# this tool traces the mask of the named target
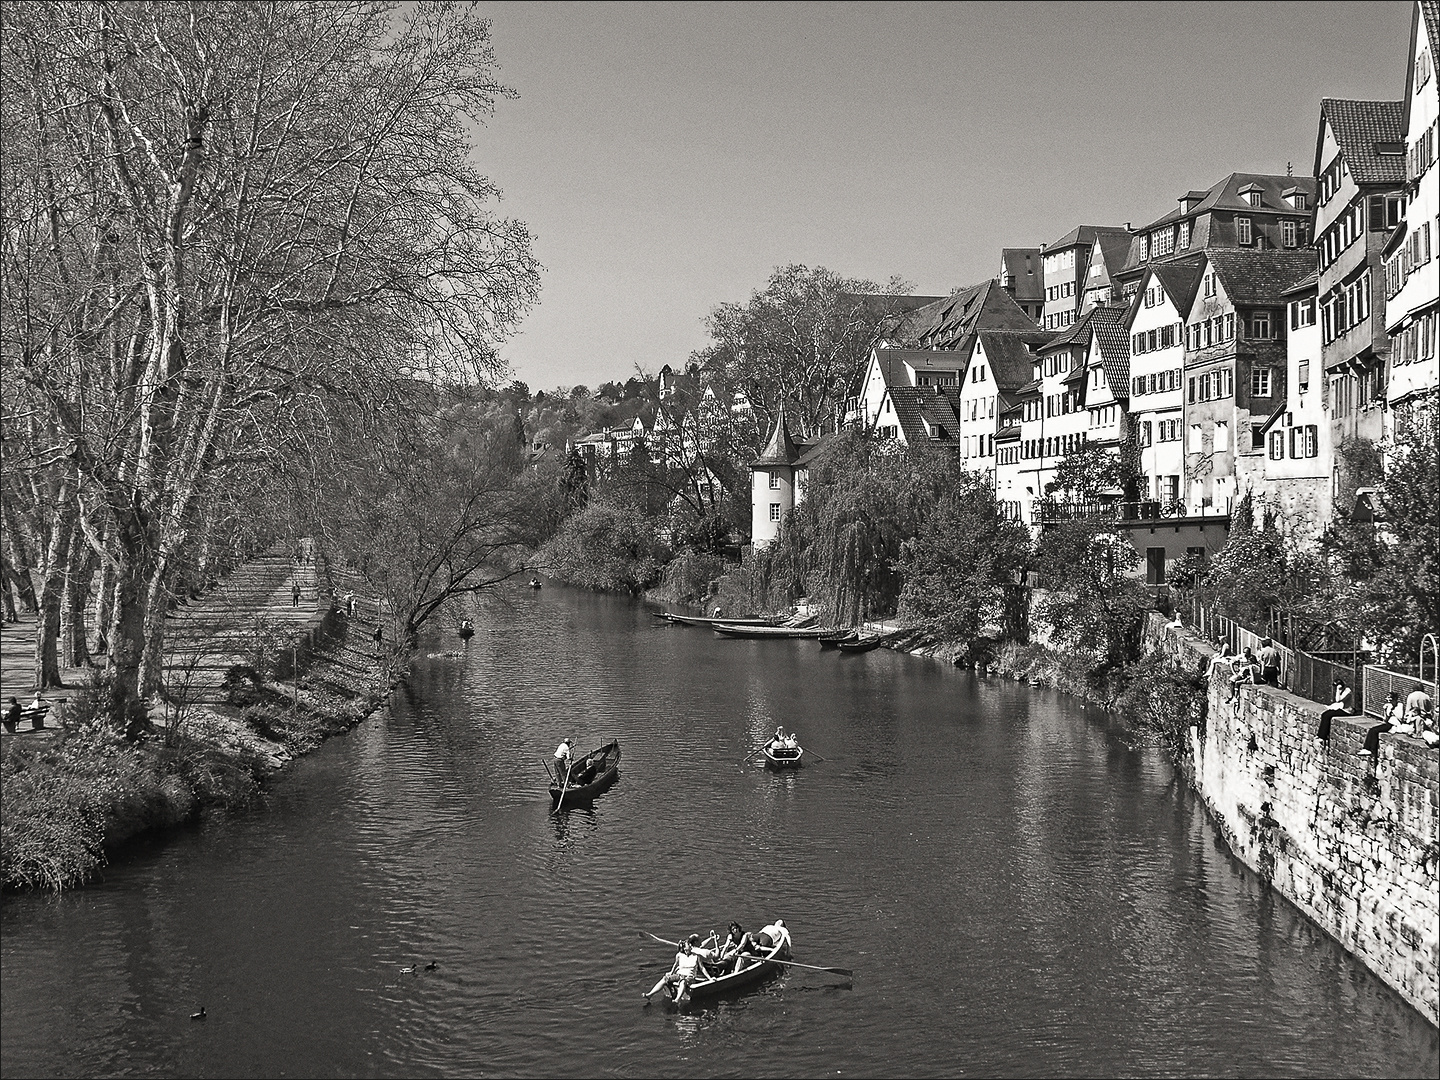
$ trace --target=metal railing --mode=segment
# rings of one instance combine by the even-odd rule
[[[1398,672],[1375,665],[1363,665],[1364,689],[1363,701],[1365,713],[1380,718],[1389,693],[1394,690],[1403,704],[1410,693],[1417,689],[1425,691],[1434,702],[1437,697],[1437,683],[1435,679],[1425,680],[1414,675]]]
[[[1229,515],[1229,503],[1220,508],[1204,505],[1193,513],[1180,500],[1165,502],[1155,500],[1123,501],[1099,500],[1064,500],[1041,498],[1032,501],[1033,519],[1042,525],[1092,520],[1124,522],[1135,521],[1155,521],[1174,518],[1213,517],[1224,517]]]

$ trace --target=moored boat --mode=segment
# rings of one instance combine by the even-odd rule
[[[858,653],[871,651],[884,643],[887,638],[886,634],[867,637],[858,637],[853,640],[838,643],[838,647],[842,652]]]
[[[738,626],[751,626],[772,627],[781,625],[776,620],[763,618],[744,618],[730,619],[682,615],[668,612],[667,617],[670,621],[686,625],[699,626],[713,626],[719,624]]]
[[[736,623],[714,623],[710,628],[719,636],[738,638],[817,639],[826,631],[822,629],[769,625],[747,625]]]
[[[549,788],[552,804],[561,809],[574,805],[588,804],[617,781],[621,754],[617,739],[589,753],[574,764],[570,774],[570,782],[562,789],[554,777]]]
[[[857,640],[858,634],[852,629],[842,629],[823,633],[818,638],[821,649],[833,649],[839,647],[842,643]]]

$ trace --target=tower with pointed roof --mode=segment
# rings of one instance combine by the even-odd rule
[[[782,404],[765,448],[751,465],[752,481],[752,543],[756,549],[763,549],[775,540],[786,516],[799,500],[796,488],[797,468],[802,452],[789,432],[784,408]]]

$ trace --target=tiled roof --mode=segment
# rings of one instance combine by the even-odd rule
[[[1240,196],[1240,190],[1254,186],[1260,188],[1261,204],[1258,209],[1304,214],[1311,211],[1297,211],[1284,196],[1284,192],[1292,189],[1309,197],[1307,205],[1313,210],[1317,184],[1315,178],[1273,174],[1232,173],[1202,193],[1191,191],[1186,194],[1187,201],[1192,201],[1196,195],[1204,195],[1188,212],[1179,206],[1137,230],[1137,234],[1146,233],[1159,226],[1186,218],[1191,218],[1216,209],[1230,209],[1241,211],[1257,208]]]
[[[1287,296],[1318,288],[1318,266],[1312,272],[1282,292],[1281,296]]]
[[[812,443],[802,440],[797,441],[797,449],[801,450],[800,457],[793,463],[796,468],[807,467],[823,454],[829,447],[830,442],[834,438],[834,434],[827,434]]]
[[[1277,302],[1283,294],[1317,269],[1318,255],[1313,249],[1256,251],[1242,250],[1214,250],[1207,254],[1232,302],[1247,303]]]
[[[1124,399],[1129,397],[1130,345],[1128,331],[1128,313],[1126,309],[1117,307],[1096,308],[1092,313],[1091,326],[1095,341],[1099,349],[1109,388],[1115,398]]]
[[[1089,334],[1089,322],[1096,308],[1090,310],[1038,350],[1043,353],[1065,346],[1088,342]]]
[[[1430,45],[1432,50],[1440,49],[1440,0],[1420,0],[1420,9],[1426,27]],[[1432,67],[1435,62],[1432,54]]]
[[[951,296],[920,308],[911,314],[896,334],[897,339],[911,345],[953,349],[969,334],[976,330],[1005,328],[1033,330],[1038,328],[994,278],[983,283],[965,288]]]
[[[1322,132],[1324,123],[1328,123],[1355,183],[1399,183],[1405,180],[1405,158],[1404,101],[1369,101],[1326,98],[1321,101]],[[1381,144],[1398,144],[1401,152],[1381,154],[1377,148]],[[1317,144],[1316,169],[1320,167],[1321,146]]]
[[[1204,256],[1194,256],[1189,258],[1158,264],[1152,267],[1153,273],[1164,288],[1172,303],[1183,316],[1188,313],[1202,278],[1205,261]]]
[[[892,386],[889,393],[898,423],[905,435],[906,441],[912,444],[941,439],[954,439],[959,431],[959,422],[947,398],[931,387]],[[936,431],[934,437],[927,431],[926,424],[927,419]]]
[[[983,348],[998,391],[1003,393],[1012,391],[1032,379],[1034,358],[1030,347],[1042,345],[1053,337],[1053,333],[1042,331],[981,331],[978,335]]]
[[[1044,250],[1048,252],[1081,245],[1089,246],[1093,244],[1097,236],[1105,233],[1122,236],[1128,238],[1128,231],[1121,226],[1105,226],[1081,225],[1053,243],[1046,245]]]

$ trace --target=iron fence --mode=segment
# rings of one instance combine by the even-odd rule
[[[1375,665],[1365,665],[1363,670],[1364,684],[1364,694],[1362,698],[1365,713],[1380,718],[1388,695],[1392,691],[1396,691],[1402,704],[1410,693],[1417,689],[1424,690],[1434,702],[1437,698],[1437,680],[1423,680],[1414,675],[1398,672]]]

